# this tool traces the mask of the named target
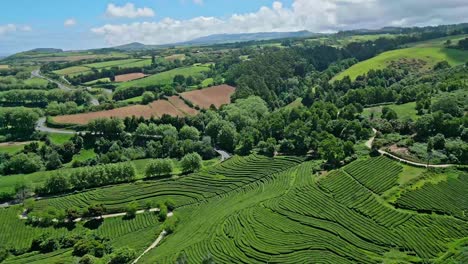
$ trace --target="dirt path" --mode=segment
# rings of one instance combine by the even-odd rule
[[[382,155],[386,156],[393,159],[406,164],[418,167],[431,168],[446,168],[454,166],[456,165],[451,164],[441,164],[439,165],[427,164],[415,162],[401,158],[391,153],[387,152],[383,150],[378,150],[378,152]],[[370,149],[372,149],[373,142],[375,138],[377,131],[376,129],[372,128],[373,132],[373,136],[364,144]]]
[[[167,233],[165,230],[163,230],[155,241],[140,255],[131,263],[133,264],[137,263],[145,254],[156,247],[162,240]],[[170,217],[174,216],[173,215],[173,212],[169,212],[167,216]]]
[[[72,222],[78,222],[86,220],[101,219],[106,219],[111,218],[122,217],[126,215],[125,211],[124,213],[120,213],[108,214],[96,217],[86,218],[77,218]],[[141,214],[147,212],[158,212],[161,210],[158,208],[152,208],[148,210],[139,210],[135,213],[137,214]],[[18,217],[22,220],[27,220],[27,214],[24,210],[23,213]],[[169,217],[173,215],[173,212],[169,212],[167,216]]]
[[[13,146],[17,146],[26,145],[35,141],[26,141],[24,142],[6,142],[0,143],[0,147]]]
[[[68,87],[70,86],[65,85],[62,83],[55,80],[49,78],[41,74],[40,69],[37,69],[33,71],[32,70],[31,75],[38,78],[44,79],[52,83],[53,83],[57,84],[59,88],[65,91],[72,91],[72,88]],[[96,106],[100,105],[99,101],[94,97],[92,97],[90,102],[91,104]],[[62,76],[62,78],[65,82],[69,83],[68,80],[64,79],[66,78]]]
[[[139,256],[131,263],[133,264],[137,263],[145,254],[156,247],[162,240],[167,233],[165,230],[163,230],[155,241]]]
[[[221,162],[222,162],[232,157],[231,156],[228,152],[227,152],[223,150],[215,149],[214,149],[221,157]]]
[[[78,132],[71,130],[59,129],[47,127],[46,124],[46,117],[42,117],[36,122],[36,126],[35,128],[37,131],[49,133],[60,134],[75,134]]]

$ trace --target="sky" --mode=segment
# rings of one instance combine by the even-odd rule
[[[422,26],[468,22],[468,0],[328,0],[123,0],[108,1],[104,0],[0,0],[0,56],[35,48],[58,48],[69,50],[109,47],[134,42],[140,42],[146,44],[165,44],[185,41],[213,34],[231,33],[279,32],[306,30],[314,32],[333,32],[344,30],[365,28],[374,29],[386,26]]]

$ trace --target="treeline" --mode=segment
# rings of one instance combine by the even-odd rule
[[[37,111],[28,108],[20,107],[14,108],[5,108],[0,111],[0,129],[2,136],[0,138],[7,140],[11,140],[25,138],[25,139],[31,136],[34,131],[36,122],[39,118],[41,113]]]
[[[103,78],[110,78],[111,81],[114,81],[116,75],[141,72],[144,67],[132,67],[126,68],[122,67],[113,67],[109,69],[92,69],[92,73],[89,73],[72,76],[67,76],[67,80],[69,80],[73,85],[77,85],[88,82]]]
[[[71,162],[74,155],[80,152],[83,147],[83,138],[76,136],[70,140],[62,144],[54,144],[46,137],[42,139],[46,142],[42,146],[37,142],[33,142],[26,145],[22,151],[13,155],[5,154],[0,154],[0,174],[6,175],[15,174],[26,174],[44,170],[54,170],[60,168],[64,164]]]
[[[81,190],[96,187],[112,184],[131,181],[136,177],[136,170],[132,163],[123,163],[119,164],[113,164],[101,165],[76,169],[67,175],[63,174],[55,174],[47,179],[43,187],[38,190],[38,193],[43,194],[56,194],[66,192],[72,190]]]
[[[16,77],[10,76],[6,76],[8,77],[0,78],[0,91],[17,90],[49,90],[57,88],[57,85],[54,83],[50,83],[50,82],[46,85],[41,85],[33,84],[35,85],[25,83],[23,80],[15,78]]]
[[[66,91],[59,89],[49,90],[51,91],[37,90],[12,90],[0,92],[0,102],[4,103],[15,104],[20,104],[31,103],[44,106],[50,102],[56,102],[63,103],[72,101],[80,105],[87,104],[91,96],[83,89],[78,89],[71,91]]]

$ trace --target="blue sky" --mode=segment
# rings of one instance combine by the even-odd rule
[[[147,44],[163,44],[183,41],[212,34],[307,30],[317,32],[331,32],[340,30],[360,28],[377,28],[385,26],[419,26],[465,22],[468,11],[468,0],[426,0],[423,6],[419,0],[275,0],[117,0],[113,1],[101,0],[0,0],[0,55],[41,47],[51,47],[67,49],[82,49],[113,46],[133,42],[141,42]]]
[[[0,55],[40,47],[53,47],[69,49],[76,49],[109,46],[103,38],[91,33],[90,29],[111,23],[129,23],[151,21],[158,21],[168,17],[179,20],[184,20],[199,16],[228,17],[235,13],[255,12],[263,5],[272,6],[273,0],[204,0],[202,4],[197,4],[190,0],[137,0],[127,1],[117,0],[113,1],[101,0],[0,0],[0,7],[0,26],[12,24],[19,26],[26,26],[31,27],[31,31],[25,32],[18,31],[13,34],[0,34]],[[129,18],[110,18],[105,15],[107,6],[110,2],[120,7],[131,2],[137,7],[149,7],[155,12],[155,17]],[[72,27],[64,27],[64,21],[68,19],[74,19],[77,23]],[[283,1],[287,3],[292,1]]]

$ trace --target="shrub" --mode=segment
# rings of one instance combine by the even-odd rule
[[[126,247],[125,248],[121,248],[117,250],[117,251],[113,253],[111,259],[109,263],[112,264],[122,264],[131,263],[131,261],[135,259],[136,255],[136,251],[130,248]]]
[[[169,175],[172,173],[173,169],[173,165],[171,160],[169,159],[156,159],[148,164],[145,169],[145,173],[146,177],[151,177],[158,176]]]
[[[181,164],[183,172],[186,173],[193,172],[199,170],[202,166],[202,160],[201,156],[197,153],[191,153],[184,156],[181,161]]]
[[[167,207],[163,205],[164,206],[160,206],[160,210],[158,214],[159,221],[164,222],[167,218],[168,211]]]
[[[154,101],[155,100],[155,96],[153,92],[146,91],[148,92],[144,92],[142,96],[142,103],[144,104],[148,104]]]
[[[175,202],[173,200],[169,199],[167,200],[166,200],[164,204],[167,208],[169,211],[173,211],[175,208]]]
[[[129,218],[134,218],[136,216],[138,205],[136,202],[133,202],[129,203],[126,207],[126,217]]]

